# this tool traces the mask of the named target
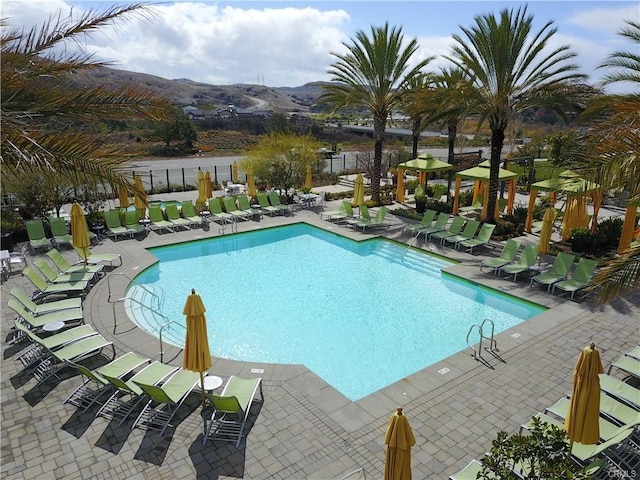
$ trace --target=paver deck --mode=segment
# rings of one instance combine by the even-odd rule
[[[438,252],[462,262],[448,269],[450,273],[549,307],[546,312],[497,335],[500,359],[485,354],[488,365],[474,360],[465,350],[356,402],[349,401],[303,366],[248,363],[215,358],[211,372],[226,379],[231,375],[263,377],[265,401],[253,405],[247,439],[237,448],[231,443],[210,442],[202,446],[203,421],[198,395],[192,395],[178,415],[177,426],[162,439],[157,434],[114,424],[102,418],[93,419],[94,409],[85,414],[62,401],[80,384],[80,377],[69,369],[63,371],[62,380],[37,387],[15,359],[21,347],[3,343],[2,382],[2,479],[64,478],[69,479],[153,478],[244,479],[333,479],[357,467],[364,467],[368,478],[381,478],[384,467],[384,438],[386,423],[398,404],[403,406],[416,436],[412,465],[415,479],[444,479],[487,451],[498,430],[514,432],[533,415],[571,391],[573,368],[580,349],[593,341],[600,350],[604,367],[640,343],[640,293],[618,299],[602,310],[591,310],[588,305],[549,295],[541,288],[530,288],[525,280],[514,283],[479,271],[479,262],[492,252],[483,251],[470,255],[421,240],[417,247]],[[129,279],[154,261],[147,247],[220,235],[217,224],[209,228],[162,234],[152,233],[144,240],[103,240],[94,251],[122,253],[124,264],[92,289],[84,303],[87,321],[116,344],[118,355],[131,350],[159,360],[159,341],[136,327],[125,314],[121,303],[109,303],[122,295]],[[290,217],[277,217],[238,223],[239,232],[302,221],[362,240],[369,236],[320,220],[317,213],[303,210]],[[29,289],[27,278],[14,274],[1,286],[3,339],[9,334],[13,316],[6,305],[9,288],[17,284]],[[402,220],[390,214],[387,218],[392,226],[381,234],[408,243],[412,237],[400,237]],[[164,348],[164,362],[182,365],[181,351],[173,346]],[[75,252],[63,252],[73,259]]]

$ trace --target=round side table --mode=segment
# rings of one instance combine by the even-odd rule
[[[53,322],[46,324],[42,327],[43,330],[50,333],[54,333],[57,332],[63,328],[64,328],[65,324],[65,323],[61,321],[56,321],[58,322]]]

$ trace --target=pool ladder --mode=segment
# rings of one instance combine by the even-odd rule
[[[495,326],[493,321],[487,318],[483,320],[481,324],[473,324],[468,331],[466,339],[468,347],[472,350],[472,354],[473,358],[479,361],[485,361],[482,357],[483,345],[483,340],[489,340],[489,346],[484,349],[498,358],[500,358],[496,352],[498,352],[497,343],[494,337]],[[477,350],[470,342],[470,338],[472,333],[477,330],[479,339]],[[485,326],[488,322],[490,326],[490,336],[485,335]]]

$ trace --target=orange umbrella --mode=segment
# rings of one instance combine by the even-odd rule
[[[197,180],[198,184],[198,196],[196,200],[196,206],[203,209],[207,201],[206,184],[206,180],[205,175],[203,171],[199,171]]]
[[[124,186],[120,186],[119,191],[119,200],[120,208],[128,208],[129,204],[129,198],[127,188]]]
[[[616,252],[620,254],[627,250],[629,247],[633,238],[635,228],[636,220],[637,206],[631,205],[627,205],[622,231],[617,250]]]
[[[206,198],[211,198],[213,197],[212,182],[210,172],[208,169],[205,173],[205,190]]]
[[[400,203],[404,203],[405,199],[404,175],[404,170],[399,168],[397,171],[397,184],[396,201]]]
[[[136,175],[134,181],[134,187],[137,192],[134,196],[134,203],[136,210],[140,210],[139,218],[143,218],[146,217],[144,213],[146,209],[147,197],[140,175]]]
[[[311,165],[309,163],[306,168],[305,183],[305,188],[309,190],[311,190],[313,186],[312,171]]]
[[[403,413],[402,407],[397,407],[396,413],[390,418],[387,429],[385,439],[385,443],[387,447],[385,461],[385,467],[384,480],[411,480],[412,476],[411,469],[411,447],[415,445],[415,439],[408,421],[406,417]]]
[[[247,195],[250,197],[255,197],[257,194],[257,190],[254,179],[253,169],[251,166],[247,168]]]
[[[192,371],[200,373],[202,399],[203,407],[205,403],[204,377],[203,372],[207,371],[212,365],[211,354],[209,349],[206,319],[204,314],[206,310],[200,296],[192,289],[191,294],[187,298],[183,312],[186,317],[187,329],[184,353],[183,368]]]
[[[71,218],[72,245],[83,252],[85,266],[88,262],[88,251],[90,244],[88,233],[88,229],[85,216],[80,205],[75,201],[72,206],[70,214]]]
[[[569,409],[564,426],[570,440],[571,445],[575,442],[586,444],[596,444],[599,440],[600,389],[599,374],[604,373],[599,354],[594,343],[582,350],[574,370],[572,394]]]

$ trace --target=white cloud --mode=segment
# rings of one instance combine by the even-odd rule
[[[567,23],[574,25],[595,33],[607,35],[613,37],[624,25],[624,20],[632,20],[637,21],[640,14],[640,7],[637,2],[629,2],[629,4],[618,8],[602,8],[588,9],[588,4],[586,4],[587,8],[579,10],[570,17],[566,19]]]

